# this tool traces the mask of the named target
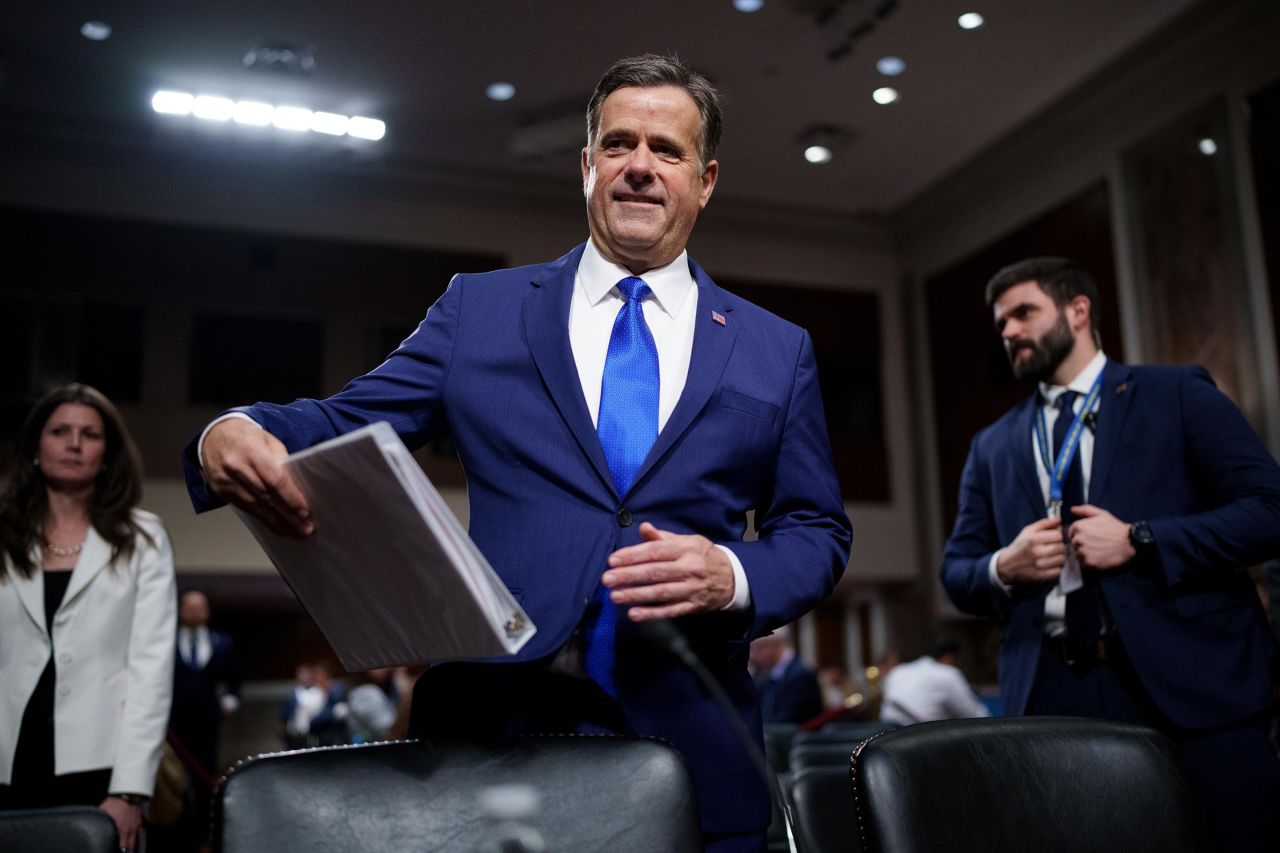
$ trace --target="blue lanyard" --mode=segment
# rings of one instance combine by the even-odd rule
[[[1049,516],[1055,517],[1061,514],[1063,487],[1073,459],[1078,449],[1086,418],[1096,405],[1101,393],[1102,374],[1100,373],[1086,395],[1078,413],[1074,416],[1052,467],[1049,471]],[[1047,466],[1050,457],[1050,445],[1043,405],[1038,410],[1035,425],[1035,431],[1041,459]]]

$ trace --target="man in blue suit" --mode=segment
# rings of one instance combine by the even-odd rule
[[[581,162],[590,239],[553,263],[455,278],[418,329],[383,365],[327,400],[251,406],[214,423],[187,453],[188,482],[198,510],[227,499],[285,532],[306,535],[313,527],[304,500],[279,463],[285,454],[383,419],[413,448],[449,431],[467,472],[471,536],[538,626],[538,632],[509,665],[472,664],[435,667],[415,690],[414,716],[418,731],[608,729],[663,736],[683,751],[693,773],[708,850],[761,850],[771,812],[765,783],[696,678],[644,642],[638,625],[675,618],[697,654],[758,733],[761,721],[746,663],[749,640],[797,618],[830,592],[847,561],[851,533],[831,464],[812,345],[806,332],[719,288],[685,253],[685,244],[716,183],[720,113],[715,89],[676,60],[651,55],[620,61],[601,80],[588,106],[588,135]],[[742,541],[753,509],[758,539]]]
[[[1087,271],[1065,259],[1035,258],[1004,268],[987,285],[987,299],[1016,376],[1038,380],[1039,391],[974,437],[962,478],[958,515],[941,567],[941,580],[958,608],[1001,621],[1000,686],[1005,713],[1079,715],[1143,723],[1168,733],[1209,806],[1214,832],[1225,850],[1265,849],[1275,840],[1275,804],[1280,801],[1280,763],[1266,735],[1274,710],[1276,648],[1245,566],[1280,552],[1280,469],[1234,405],[1215,386],[1203,367],[1126,366],[1108,360],[1099,347],[1096,286]]]

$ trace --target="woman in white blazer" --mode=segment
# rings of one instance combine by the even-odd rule
[[[142,492],[139,456],[117,410],[103,395],[88,386],[70,385],[54,390],[36,405],[18,437],[14,467],[0,500],[0,545],[4,550],[0,586],[0,808],[34,808],[77,803],[97,805],[114,818],[123,849],[132,850],[137,842],[145,802],[152,792],[169,715],[176,627],[176,597],[172,551],[159,518],[136,508]]]

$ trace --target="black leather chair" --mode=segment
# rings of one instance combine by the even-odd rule
[[[815,766],[797,770],[788,779],[788,792],[794,823],[795,839],[799,853],[858,853],[862,850],[853,802],[848,763],[841,766]]]
[[[815,731],[803,731],[796,734],[791,742],[792,748],[809,744],[836,743],[848,744],[851,751],[853,746],[865,739],[892,729],[898,728],[898,724],[875,721],[860,721],[862,722],[832,724]]]
[[[551,735],[432,743],[413,741],[311,749],[254,757],[232,768],[219,786],[214,806],[214,846],[223,853],[312,853],[407,850],[470,853],[480,848],[493,826],[480,801],[480,794],[495,785],[524,784],[537,789],[541,803],[527,824],[540,833],[551,851],[701,851],[701,839],[691,780],[681,754],[665,743],[643,738]]]
[[[1078,718],[1031,717],[939,721],[908,726],[862,742],[853,755],[851,770],[853,793],[863,849],[883,853],[1024,853],[1157,853],[1190,853],[1206,849],[1202,812],[1163,735],[1145,727]]]
[[[114,822],[106,813],[93,806],[70,806],[36,810],[0,811],[0,852],[13,853],[119,853],[118,835]]]

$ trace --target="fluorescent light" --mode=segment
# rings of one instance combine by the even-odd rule
[[[963,14],[958,17],[957,22],[960,27],[967,30],[973,30],[981,27],[985,22],[984,16],[976,12],[969,12]]]
[[[899,93],[896,89],[889,87],[881,87],[873,91],[872,95],[873,99],[877,104],[886,105],[898,101],[900,97]]]
[[[905,71],[906,64],[904,60],[896,56],[887,56],[880,59],[876,62],[876,68],[882,75],[889,76],[895,76],[899,75]]]
[[[177,115],[188,115],[192,112],[195,99],[192,94],[178,91],[161,90],[154,93],[151,102],[153,110],[159,113]]]
[[[112,33],[112,28],[105,22],[94,20],[84,22],[80,29],[80,33],[86,38],[93,41],[103,41],[109,38]]]
[[[233,121],[237,124],[256,127],[271,126],[290,133],[311,132],[338,137],[348,135],[372,141],[381,140],[386,134],[386,125],[382,120],[366,117],[349,117],[339,113],[316,111],[300,106],[277,106],[264,102],[252,100],[233,101],[229,98],[211,95],[194,96],[190,93],[173,90],[158,90],[152,95],[151,106],[158,113],[181,116],[194,115],[199,118],[215,121]]]
[[[359,116],[351,117],[348,127],[348,134],[354,137],[375,141],[382,139],[386,131],[385,123],[381,120]]]
[[[830,162],[834,156],[831,149],[823,145],[811,145],[804,150],[804,156],[807,161],[812,164],[824,164]]]
[[[342,136],[347,134],[350,120],[347,116],[329,112],[318,111],[313,114],[310,129],[315,132],[336,136]]]
[[[217,96],[200,95],[195,98],[192,112],[198,118],[217,121],[226,121],[232,118],[235,105],[231,99]]]
[[[509,100],[514,97],[516,90],[514,85],[508,82],[499,81],[491,84],[486,88],[486,95],[490,100],[501,102]]]
[[[281,106],[275,108],[272,123],[278,129],[293,131],[306,131],[311,129],[313,114],[311,110],[301,107]]]
[[[252,101],[240,101],[235,104],[233,118],[236,123],[254,126],[266,126],[271,124],[273,119],[274,107],[267,103]]]
[[[744,13],[752,13],[761,9],[764,4],[764,0],[733,0],[733,7],[738,11]]]
[[[1211,156],[1217,153],[1218,149],[1217,143],[1214,139],[1205,137],[1199,140],[1198,145],[1199,151],[1206,156]]]

